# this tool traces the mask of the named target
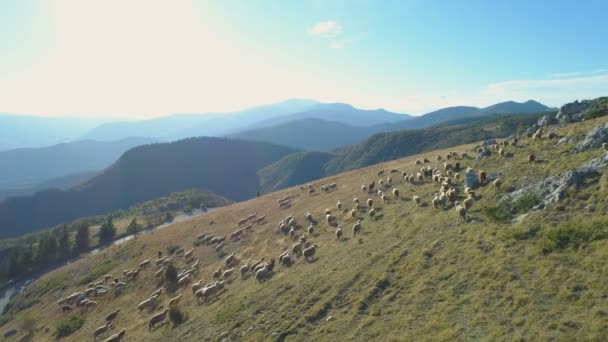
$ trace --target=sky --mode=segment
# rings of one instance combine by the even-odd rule
[[[346,102],[361,108],[378,108],[418,115],[443,107],[457,105],[485,106],[507,100],[524,101],[533,99],[554,107],[575,100],[608,95],[607,0],[522,0],[498,1],[476,0],[304,0],[296,1],[242,0],[200,1],[178,0],[0,0],[0,112],[49,116],[82,116],[143,118],[175,113],[199,113],[231,111],[293,98],[316,99],[325,102]]]

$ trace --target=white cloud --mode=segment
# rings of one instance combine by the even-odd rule
[[[333,21],[323,21],[318,23],[308,30],[310,34],[318,36],[325,38],[329,38],[338,36],[342,32],[342,28],[337,22]]]
[[[548,74],[547,77],[551,79],[560,78],[571,78],[576,77],[591,76],[600,74],[604,74],[608,73],[608,69],[596,69],[598,70],[586,71],[569,72],[561,73],[556,73]]]
[[[346,43],[343,41],[332,41],[329,46],[333,49],[341,49],[345,47]]]

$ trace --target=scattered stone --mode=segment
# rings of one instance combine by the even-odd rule
[[[550,115],[546,115],[539,119],[537,126],[544,127],[557,123],[557,120],[551,116]]]
[[[464,177],[464,186],[469,188],[472,189],[476,189],[479,185],[479,179],[478,175],[474,172],[467,172]]]

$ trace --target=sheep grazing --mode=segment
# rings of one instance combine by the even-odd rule
[[[367,201],[367,205],[368,207],[372,207],[373,205],[373,200],[372,198],[368,198]]]
[[[368,213],[368,214],[370,218],[374,218],[376,213],[375,209],[372,206],[371,208]]]
[[[104,334],[108,331],[109,325],[109,324],[107,321],[104,325],[99,327],[94,330],[93,335],[94,341],[96,341],[99,336]]]
[[[502,148],[501,147],[498,151],[498,153],[500,157],[504,157],[505,155],[505,150]]]
[[[301,255],[304,243],[300,242],[293,244],[291,250],[293,255],[297,256]]]
[[[326,220],[329,225],[331,225],[335,222],[336,218],[336,217],[330,214],[327,214],[326,216]]]
[[[331,213],[331,209],[326,208],[324,212],[325,215],[330,215]]]
[[[368,191],[369,193],[373,192],[373,191],[375,187],[375,181],[371,181],[373,182],[369,184],[368,187]]]
[[[120,311],[120,309],[116,309],[116,310],[112,312],[107,315],[106,315],[105,319],[106,323],[109,323],[113,321],[117,318],[118,314]]]
[[[164,265],[162,268],[157,271],[156,271],[155,275],[155,279],[160,279],[163,275],[166,267]]]
[[[432,201],[432,204],[435,209],[442,209],[445,204],[447,197],[445,194],[441,194],[435,193],[435,195]]]
[[[126,330],[124,329],[123,328],[120,332],[111,336],[103,342],[119,342],[122,340],[126,333]]]
[[[442,156],[438,154],[437,156],[436,154],[436,159],[437,161],[441,161],[442,160]]]
[[[165,310],[151,317],[148,324],[149,331],[151,331],[154,327],[155,325],[164,321],[166,316],[169,311],[169,309],[165,309]]]
[[[220,291],[223,287],[224,282],[220,281],[204,287],[203,288],[196,291],[195,296],[197,298],[197,302],[204,302]]]
[[[399,198],[399,190],[397,188],[393,188],[392,192],[394,196],[394,197]]]
[[[459,202],[456,202],[455,205],[455,209],[457,216],[457,222],[466,222],[466,217],[467,209],[463,206],[460,205]]]
[[[352,228],[353,230],[353,236],[356,236],[359,232],[360,234],[361,228],[361,220],[358,220],[357,223],[354,224]]]
[[[421,202],[421,198],[419,196],[415,195],[414,194],[413,198],[412,198],[417,208],[418,207],[419,207]]]
[[[367,191],[367,187],[365,184],[361,186],[361,191],[365,193]]]
[[[162,295],[162,290],[164,289],[160,288],[158,289],[154,292],[151,295],[151,297],[155,296],[156,297],[160,296],[161,293]]]
[[[250,265],[248,263],[240,267],[240,273],[242,278],[245,278],[247,273],[250,269]]]
[[[311,261],[311,258],[314,257],[315,253],[316,253],[316,249],[318,246],[317,244],[313,244],[313,245],[309,247],[302,250],[302,253],[304,257],[307,261]]]
[[[418,172],[416,175],[416,181],[422,183],[424,182],[424,179],[422,174]]]
[[[485,183],[487,179],[487,173],[484,171],[480,171],[479,174],[479,178],[481,183]]]
[[[252,264],[252,266],[250,268],[251,271],[255,270],[256,268],[257,267],[264,262],[265,258],[261,258],[260,260]]]
[[[213,279],[217,279],[222,275],[222,271],[221,267],[219,267],[213,272],[212,277]]]
[[[380,169],[382,170],[377,171],[377,176],[379,177],[384,175],[384,169]]]
[[[71,312],[73,309],[73,307],[69,305],[68,306],[67,304],[62,306],[62,312],[66,313],[67,312]]]
[[[292,263],[292,259],[291,255],[287,252],[286,252],[280,256],[279,257],[279,263],[282,265],[289,267]]]
[[[192,274],[187,274],[178,279],[178,281],[177,285],[181,287],[182,286],[186,285],[191,282],[192,278]]]
[[[422,161],[420,160],[416,160],[415,164],[418,165],[422,165]]]
[[[264,267],[256,271],[255,276],[257,281],[261,283],[263,281],[270,277],[271,272],[267,263]]]
[[[235,269],[233,268],[231,268],[224,271],[222,277],[225,280],[229,279],[233,276]]]
[[[236,261],[235,254],[233,253],[226,257],[225,262],[226,267],[230,267],[234,264],[235,264]]]
[[[535,162],[536,158],[535,160],[535,156],[534,154],[530,154],[529,156],[528,154],[528,162],[532,163]]]
[[[502,183],[500,179],[498,178],[496,179],[495,179],[493,183],[494,187],[497,192],[500,191],[500,190]]]
[[[297,233],[295,229],[296,228],[291,228],[289,232],[289,235],[292,240],[294,240],[296,237]]]
[[[469,195],[464,201],[463,199],[463,204],[464,208],[468,210],[473,206],[474,202],[474,197],[473,195]]]
[[[339,241],[341,240],[343,233],[342,229],[339,225],[335,232],[338,242]]]
[[[383,180],[379,180],[379,182],[378,183],[381,188],[384,187],[384,181]]]
[[[391,185],[392,183],[392,177],[387,177],[386,183],[388,184],[386,185]]]
[[[388,197],[384,194],[381,195],[381,201],[382,199],[383,203],[386,203],[388,201]]]
[[[454,180],[456,181],[460,181],[461,179],[461,174],[459,173],[454,173]]]
[[[137,309],[139,310],[137,311],[142,311],[151,307],[154,305],[158,296],[153,296],[139,303]]]
[[[350,215],[352,219],[355,219],[357,216],[357,211],[356,209],[352,209],[350,212]]]
[[[190,259],[192,257],[194,249],[191,249],[185,253],[184,256],[186,259]]]
[[[342,209],[342,202],[340,201],[338,201],[336,205],[337,209],[340,210]]]
[[[179,294],[179,295],[169,300],[168,305],[170,307],[178,305],[180,303],[182,296],[182,294]]]
[[[309,235],[313,235],[314,233],[314,227],[315,226],[311,225],[307,228],[307,231]]]

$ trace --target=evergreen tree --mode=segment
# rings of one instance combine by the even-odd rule
[[[116,229],[114,225],[112,220],[112,216],[108,216],[105,221],[101,227],[99,231],[99,241],[101,244],[105,244],[113,241],[116,234]]]
[[[78,253],[83,252],[88,250],[90,245],[89,242],[89,227],[85,223],[81,223],[83,224],[80,224],[77,230],[74,249],[76,253]]]
[[[177,280],[178,272],[176,268],[173,264],[169,264],[166,269],[165,271],[165,275],[166,285],[170,287],[173,287],[177,285]]]
[[[133,219],[128,226],[126,232],[128,233],[126,234],[132,235],[136,234],[141,230],[141,226],[137,223],[136,218],[133,218]]]
[[[66,225],[64,225],[58,229],[58,251],[57,255],[59,260],[64,260],[68,258],[71,254],[70,242],[69,237],[69,233]]]

